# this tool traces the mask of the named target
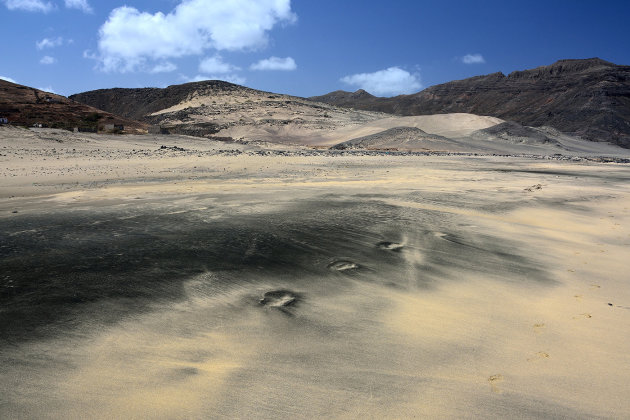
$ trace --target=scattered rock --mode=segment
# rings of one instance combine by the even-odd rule
[[[541,184],[537,184],[530,187],[525,188],[524,190],[527,191],[531,192],[535,190],[540,190],[542,189],[542,185]]]
[[[166,150],[181,151],[185,151],[185,149],[177,146],[168,146],[162,145],[160,148],[160,150]]]

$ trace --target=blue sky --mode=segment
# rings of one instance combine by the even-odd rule
[[[0,0],[0,76],[23,84],[66,95],[99,88],[164,86],[209,78],[226,80],[259,89],[302,96],[317,95],[340,89],[353,91],[362,88],[381,97],[414,92],[435,84],[500,71],[506,73],[553,63],[558,59],[598,57],[620,64],[630,64],[630,1],[499,1],[293,0]]]

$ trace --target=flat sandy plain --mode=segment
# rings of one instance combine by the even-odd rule
[[[628,273],[630,254],[630,164],[526,157],[319,152],[297,147],[227,143],[177,136],[102,136],[5,129],[0,135],[0,418],[546,418],[630,418],[630,289]]]

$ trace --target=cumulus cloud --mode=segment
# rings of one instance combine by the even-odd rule
[[[198,75],[194,77],[190,78],[184,75],[180,75],[180,79],[185,82],[196,82],[210,80],[220,80],[225,81],[236,84],[242,85],[246,83],[246,78],[243,77],[236,74],[225,74],[221,75]]]
[[[418,74],[412,74],[404,70],[397,67],[391,67],[384,70],[377,71],[373,73],[364,73],[351,75],[343,77],[341,81],[346,84],[356,86],[369,92],[374,95],[391,96],[401,94],[406,94],[415,92],[422,88]]]
[[[149,73],[155,74],[158,73],[166,73],[174,71],[178,68],[177,67],[174,63],[168,62],[164,62],[156,65],[150,70],[149,69]]]
[[[82,11],[85,13],[93,13],[93,9],[92,8],[89,4],[87,0],[65,0],[65,7],[71,9],[77,9]]]
[[[63,39],[62,37],[58,37],[56,38],[45,38],[40,41],[37,41],[36,44],[37,49],[41,50],[47,48],[54,48],[62,45],[63,43]]]
[[[41,64],[48,65],[56,63],[57,61],[54,57],[48,56],[44,56],[40,61]]]
[[[15,84],[19,83],[15,80],[9,77],[5,76],[0,76],[0,80],[4,80],[12,83],[17,83]]]
[[[477,53],[478,54],[468,54],[462,57],[461,60],[464,64],[481,64],[485,63],[485,59],[482,55]]]
[[[6,7],[10,10],[19,10],[33,12],[38,12],[47,13],[55,9],[55,5],[49,2],[45,2],[41,0],[4,0]]]
[[[199,67],[199,71],[206,74],[212,74],[216,73],[220,74],[229,73],[240,70],[240,68],[232,65],[223,61],[222,57],[220,55],[216,55],[211,57],[206,58],[201,61]]]
[[[296,70],[297,66],[293,58],[289,57],[283,58],[272,56],[272,57],[258,61],[250,66],[250,70],[270,70],[291,71]]]
[[[222,50],[250,50],[265,46],[268,41],[268,33],[276,24],[296,21],[296,17],[291,8],[290,0],[235,0],[227,1],[205,0],[182,0],[169,14],[158,12],[154,14],[140,11],[136,8],[125,6],[114,9],[100,29],[98,45],[100,66],[102,70],[124,72],[145,69],[147,61],[203,54],[207,49]]]

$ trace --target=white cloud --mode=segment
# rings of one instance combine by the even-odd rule
[[[461,58],[461,61],[465,64],[480,64],[485,63],[485,60],[481,54],[467,54]]]
[[[55,92],[51,86],[46,86],[48,87],[39,88],[35,88],[41,91],[47,92],[50,93],[57,94],[57,92]]]
[[[390,67],[390,68],[372,73],[364,73],[351,75],[343,77],[341,81],[347,84],[356,86],[369,92],[375,95],[391,96],[401,94],[406,94],[415,92],[422,88],[418,74],[412,74],[404,70],[397,67]]]
[[[63,39],[62,37],[58,37],[56,38],[45,38],[40,41],[37,41],[36,44],[37,49],[41,50],[47,48],[54,48],[62,45],[63,43]]]
[[[270,70],[291,71],[296,70],[297,66],[293,58],[289,57],[283,58],[272,56],[272,57],[258,61],[250,66],[250,70]]]
[[[174,63],[168,62],[164,62],[156,65],[152,68],[149,72],[153,74],[160,73],[166,73],[174,71],[178,68],[177,67]]]
[[[48,65],[56,63],[57,61],[54,57],[48,56],[44,56],[40,61],[41,64]]]
[[[206,0],[182,0],[171,13],[166,14],[159,12],[152,14],[140,11],[136,8],[125,6],[114,9],[100,29],[98,45],[100,66],[102,70],[125,72],[145,69],[147,61],[203,54],[207,49],[222,50],[249,50],[265,46],[268,41],[268,32],[278,23],[295,21],[296,17],[291,10],[290,0],[234,0],[228,1]]]
[[[225,81],[236,84],[242,85],[246,83],[246,78],[243,77],[236,74],[225,74],[221,75],[198,75],[194,77],[190,78],[184,75],[180,75],[180,79],[185,82],[196,82],[210,80],[220,80]]]
[[[65,7],[68,8],[73,9],[77,9],[81,10],[85,13],[93,13],[93,9],[92,8],[89,4],[87,0],[65,0]]]
[[[97,54],[90,50],[84,50],[82,54],[83,58],[87,59],[98,60],[98,58]]]
[[[223,61],[222,57],[219,55],[214,55],[216,56],[206,58],[201,61],[199,67],[199,71],[206,74],[218,73],[220,74],[227,73],[231,73],[235,71],[239,71],[240,68],[232,65]]]
[[[47,13],[55,9],[55,5],[49,2],[45,2],[41,0],[4,0],[6,7],[10,10],[20,10],[32,12],[40,12]]]
[[[18,82],[15,80],[9,77],[5,76],[0,76],[0,79],[3,80],[13,83],[17,84]]]

